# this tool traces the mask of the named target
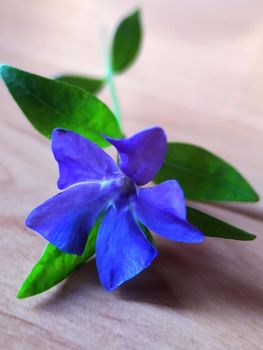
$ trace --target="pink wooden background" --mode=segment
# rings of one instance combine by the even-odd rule
[[[263,301],[263,273],[262,202],[250,205],[203,205],[210,213],[259,235],[256,241],[248,243],[211,239],[199,246],[186,246],[158,239],[159,256],[148,270],[113,293],[107,293],[100,287],[94,263],[82,267],[64,283],[44,294],[30,299],[16,300],[15,295],[22,282],[40,255],[46,243],[40,237],[24,227],[23,222],[28,212],[46,198],[56,193],[57,168],[49,149],[48,141],[31,127],[1,83],[0,93],[1,143],[0,152],[0,199],[0,348],[5,349],[201,349],[262,349]],[[232,163],[253,183],[259,194],[263,195],[262,157],[263,139],[263,4],[261,0],[217,0],[211,1],[145,0],[139,2],[142,8],[145,37],[143,49],[135,65],[126,73],[116,79],[126,133],[130,134],[150,124],[160,124],[165,128],[170,139],[195,143],[208,148]],[[106,25],[110,31],[119,19],[138,5],[138,1],[30,0],[1,0],[0,23],[0,61],[47,76],[63,72],[103,74],[99,31]],[[109,95],[105,90],[100,97],[109,103]]]

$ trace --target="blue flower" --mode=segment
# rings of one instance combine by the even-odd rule
[[[26,225],[40,234],[63,252],[81,255],[84,250],[88,235],[101,214],[104,213],[99,229],[96,244],[96,261],[98,272],[101,282],[105,289],[112,290],[133,277],[149,266],[157,254],[155,247],[149,242],[141,228],[140,223],[161,236],[180,242],[191,243],[201,242],[204,238],[203,234],[197,229],[188,223],[186,219],[186,208],[183,192],[177,181],[173,180],[166,181],[153,187],[140,187],[150,182],[159,170],[163,162],[166,150],[166,137],[164,131],[157,126],[143,130],[127,139],[114,139],[104,136],[119,151],[119,167],[111,157],[95,144],[83,137],[71,131],[60,129],[53,130],[51,147],[59,168],[58,189],[65,190],[49,199],[31,212],[26,220]]]

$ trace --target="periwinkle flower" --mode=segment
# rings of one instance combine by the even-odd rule
[[[71,131],[60,129],[53,130],[51,147],[59,166],[58,188],[64,191],[49,199],[31,212],[26,220],[26,225],[39,233],[51,243],[64,252],[81,255],[84,250],[89,232],[103,212],[103,217],[99,227],[96,245],[96,261],[98,272],[101,282],[105,289],[112,290],[133,277],[149,266],[158,253],[146,237],[140,225],[144,225],[159,235],[175,241],[189,243],[197,243],[202,241],[204,237],[200,231],[188,223],[186,217],[186,208],[183,192],[176,180],[169,180],[153,187],[140,187],[150,182],[159,170],[163,162],[166,150],[166,137],[164,131],[157,126],[143,130],[127,139],[114,139],[104,136],[119,151],[119,167],[111,157],[95,144],[87,139]]]

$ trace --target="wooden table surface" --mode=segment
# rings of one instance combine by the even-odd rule
[[[40,255],[46,243],[41,237],[24,227],[24,218],[32,208],[56,192],[57,168],[50,151],[48,141],[34,130],[24,117],[2,84],[0,91],[1,134],[0,163],[0,225],[0,349],[214,349],[263,349],[263,233],[262,229],[263,209],[262,201],[256,204],[200,205],[213,214],[257,234],[257,240],[248,243],[206,238],[205,243],[197,246],[178,244],[158,239],[159,256],[148,270],[113,293],[106,293],[100,285],[94,262],[79,268],[66,282],[39,296],[23,300],[16,299],[17,290]],[[170,139],[195,143],[208,148],[232,163],[249,179],[262,197],[263,193],[262,159],[263,135],[263,4],[261,0],[216,0],[212,1],[146,0],[140,2],[142,7],[145,38],[142,52],[134,67],[116,79],[126,133],[130,134],[148,125],[159,124],[165,128]],[[0,15],[0,61],[47,76],[65,72],[103,74],[100,36],[101,28],[106,26],[110,31],[119,19],[138,5],[138,1],[30,0],[2,0]],[[110,104],[108,94],[105,90],[100,97]]]

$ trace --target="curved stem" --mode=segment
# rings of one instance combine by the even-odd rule
[[[119,124],[121,124],[121,116],[119,104],[115,86],[114,81],[114,75],[112,69],[111,59],[110,50],[106,36],[106,32],[105,27],[102,32],[103,55],[104,59],[105,73],[105,79],[108,85],[109,91],[111,96],[113,111],[116,118]]]

